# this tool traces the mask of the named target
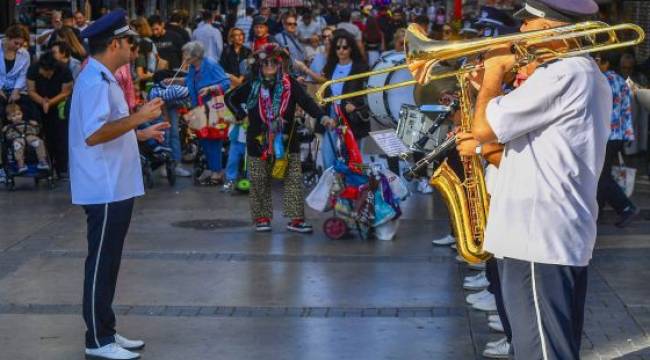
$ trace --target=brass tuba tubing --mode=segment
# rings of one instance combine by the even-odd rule
[[[333,84],[342,82],[355,80],[363,78],[367,78],[371,76],[401,70],[409,67],[407,66],[409,65],[403,64],[394,67],[352,75],[347,77],[335,80],[329,80],[323,83],[316,92],[315,96],[319,104],[323,105],[324,104],[347,98],[365,95],[371,93],[390,90],[396,88],[407,86],[415,85],[418,83],[414,80],[408,81],[400,83],[392,84],[379,88],[368,88],[364,90],[357,91],[353,93],[323,98],[325,90]]]
[[[506,35],[500,37],[444,43],[435,42],[420,33],[411,24],[407,31],[406,64],[386,69],[362,73],[335,80],[330,80],[322,84],[316,92],[316,99],[321,105],[335,101],[418,84],[416,79],[375,88],[367,88],[363,90],[337,96],[324,97],[325,90],[332,84],[369,77],[375,75],[404,69],[416,61],[452,60],[482,54],[497,46],[509,44],[514,45],[526,55],[521,58],[518,65],[522,66],[545,54],[549,56],[546,60],[581,55],[593,52],[610,50],[637,45],[645,39],[645,34],[642,28],[634,24],[622,24],[611,26],[603,22],[589,21],[571,25],[549,29]],[[600,34],[609,34],[608,42],[578,48],[563,52],[556,52],[545,49],[534,49],[534,46],[552,41],[561,41],[576,40],[587,37],[594,37]],[[475,64],[465,66],[459,69],[433,74],[428,74],[426,82],[452,77],[482,69],[482,65]],[[636,33],[638,37],[627,41],[619,41],[616,31],[628,30]]]

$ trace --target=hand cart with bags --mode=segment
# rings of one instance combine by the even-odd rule
[[[337,240],[349,235],[351,231],[356,230],[362,239],[367,239],[373,236],[382,240],[391,240],[397,231],[401,214],[400,204],[409,194],[408,189],[399,177],[389,170],[377,165],[367,165],[362,163],[360,151],[353,134],[348,126],[342,126],[336,129],[337,140],[327,132],[323,141],[339,141],[341,150],[337,152],[338,161],[333,166],[324,171],[319,181],[306,199],[308,206],[322,212],[332,210],[333,214],[323,223],[323,231],[331,240]]]

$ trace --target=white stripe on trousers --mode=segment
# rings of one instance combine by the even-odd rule
[[[548,358],[542,324],[540,309],[537,294],[535,276],[535,271],[534,262],[531,262],[531,277],[533,296],[534,303],[537,321],[537,325],[539,333],[542,351],[543,359],[547,360]]]
[[[106,202],[104,210],[104,216],[100,241],[98,248],[94,274],[92,292],[92,303],[91,307],[93,327],[93,333],[97,348],[101,347],[101,346],[98,340],[97,333],[96,321],[95,312],[95,293],[97,277],[98,268],[101,256],[102,247],[104,239],[107,221],[108,215],[108,208],[109,204]]]

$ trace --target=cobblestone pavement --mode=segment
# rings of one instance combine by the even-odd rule
[[[214,188],[196,188],[181,179],[174,189],[161,182],[138,201],[126,245],[115,308],[118,315],[118,329],[125,335],[144,338],[148,343],[143,359],[481,359],[484,344],[501,336],[488,330],[486,313],[475,311],[465,304],[461,278],[474,272],[458,262],[450,248],[432,248],[430,240],[448,231],[445,209],[438,197],[418,194],[409,199],[396,241],[365,241],[355,237],[341,241],[329,241],[319,229],[328,214],[308,213],[318,232],[307,236],[285,232],[279,201],[272,234],[255,234],[249,226],[247,197],[224,195]],[[84,327],[80,314],[82,272],[85,253],[85,221],[81,210],[70,205],[65,183],[54,190],[36,189],[27,181],[12,193],[0,191],[0,359],[81,360]],[[650,278],[650,214],[644,210],[644,218],[622,231],[611,226],[612,214],[605,214],[591,271],[582,354],[583,359],[650,359],[650,290],[647,283]],[[647,198],[637,201],[645,206]]]

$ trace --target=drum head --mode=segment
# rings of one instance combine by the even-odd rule
[[[383,124],[392,123],[393,129],[397,124],[399,117],[400,108],[402,104],[415,104],[414,91],[414,86],[408,86],[387,91],[368,94],[367,98],[370,110],[374,117]],[[368,80],[368,88],[372,87],[376,88],[411,80],[413,79],[409,71],[405,69],[397,71],[370,76]],[[390,52],[382,56],[372,68],[373,71],[391,68],[404,63],[405,55],[401,52]]]
[[[415,105],[414,86],[408,86],[395,89],[385,92],[386,102],[389,114],[396,123],[398,122],[400,109],[403,104]],[[413,80],[413,78],[409,71],[405,70],[400,70],[393,73],[389,80],[389,84],[394,84]]]

